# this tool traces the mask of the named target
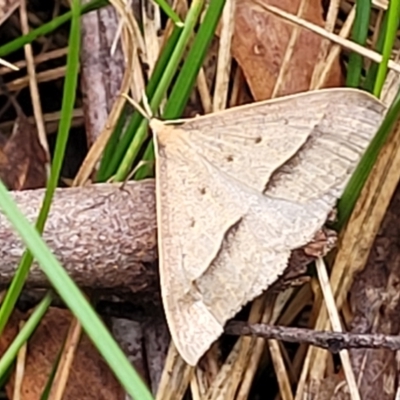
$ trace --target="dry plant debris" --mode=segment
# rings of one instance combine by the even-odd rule
[[[21,400],[36,400],[40,398],[61,350],[72,318],[69,311],[56,308],[50,308],[33,335],[29,340],[21,389]],[[68,400],[74,400],[78,399],[87,400],[101,399],[106,400],[124,400],[124,392],[104,361],[86,335],[82,335],[79,341],[66,388],[63,399]],[[0,340],[0,355],[7,348],[19,330],[19,321],[25,319],[29,315],[19,315],[15,314]],[[14,377],[12,376],[6,387],[8,396],[12,398]]]

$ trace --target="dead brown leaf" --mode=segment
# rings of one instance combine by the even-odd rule
[[[45,152],[39,141],[35,126],[29,122],[25,116],[20,114],[15,123],[11,137],[7,141],[3,136],[0,142],[0,178],[9,190],[20,190],[40,188],[46,186],[46,169],[47,157]]]
[[[235,28],[232,46],[232,54],[242,69],[252,93],[256,101],[268,99],[271,97],[285,54],[293,29],[293,25],[285,21],[263,9],[251,0],[238,0],[235,18]],[[322,39],[318,35],[301,27],[299,34],[294,46],[292,56],[286,68],[287,72],[276,94],[278,96],[292,94],[308,90],[314,68],[316,64]],[[320,26],[325,25],[322,16],[323,12],[320,0],[307,0],[303,18]],[[259,3],[276,6],[285,11],[296,14],[301,0],[260,0]],[[338,58],[333,66],[325,87],[334,87],[343,86],[343,79]]]
[[[12,14],[19,5],[20,4],[20,0],[1,0],[0,3],[0,25]]]
[[[58,354],[65,339],[72,317],[69,311],[56,308],[50,308],[28,343],[28,349],[24,375],[21,392],[21,400],[39,400],[51,373]],[[86,335],[83,334],[74,359],[63,399],[68,400],[122,400],[126,394],[108,367]],[[17,333],[18,318],[14,316],[0,339],[0,355],[4,352]],[[14,388],[14,372],[6,387],[7,394],[11,399]]]

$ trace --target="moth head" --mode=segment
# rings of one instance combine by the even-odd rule
[[[174,143],[178,143],[177,140],[181,135],[184,131],[179,128],[181,122],[177,121],[163,121],[153,118],[152,118],[149,123],[150,128],[153,134],[155,139],[159,145],[163,146],[168,143],[171,147]]]
[[[149,126],[151,130],[153,133],[153,135],[157,137],[161,131],[162,132],[166,127],[166,124],[162,121],[158,119],[154,118],[151,118],[149,122]]]

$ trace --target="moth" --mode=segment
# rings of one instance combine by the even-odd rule
[[[386,109],[376,98],[360,90],[339,88],[313,91],[229,109],[222,112],[180,121],[172,125],[153,120],[150,124],[155,137],[158,240],[162,299],[168,324],[174,344],[185,361],[193,366],[222,333],[224,324],[246,304],[271,286],[285,271],[292,251],[306,245],[323,225],[342,193],[350,177],[382,121]]]

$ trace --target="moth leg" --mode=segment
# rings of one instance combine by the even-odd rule
[[[308,265],[316,259],[316,258],[324,256],[335,247],[337,239],[337,234],[336,232],[325,227],[322,227],[315,235],[313,240],[303,247],[293,250],[287,267],[282,277],[272,286],[271,290],[279,292],[289,287],[298,286],[309,280],[309,276],[307,274]]]
[[[314,258],[323,257],[336,246],[337,240],[337,235],[336,231],[324,227],[318,231],[314,236],[313,240],[302,248],[306,255]]]

